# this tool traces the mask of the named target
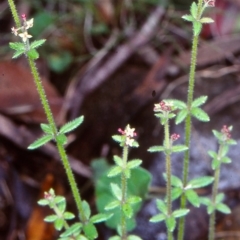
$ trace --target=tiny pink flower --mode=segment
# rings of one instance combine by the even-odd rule
[[[205,4],[209,7],[214,7],[215,5],[215,0],[204,0]]]
[[[25,22],[26,20],[26,14],[22,14],[21,17]]]
[[[231,138],[230,130],[228,126],[224,125],[221,130],[221,131],[224,135],[226,139],[226,140],[230,140]]]
[[[180,135],[175,133],[171,135],[171,138],[172,142],[178,140],[180,137]]]

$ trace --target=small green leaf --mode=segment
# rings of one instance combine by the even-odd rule
[[[188,110],[186,109],[181,110],[179,113],[178,113],[176,118],[175,121],[175,122],[177,125],[184,121],[188,114]]]
[[[193,19],[192,15],[183,15],[182,18],[187,21],[192,22],[194,21],[194,17]]]
[[[141,166],[142,160],[138,159],[135,159],[130,161],[127,163],[127,168],[132,169],[138,167],[140,164]]]
[[[211,202],[210,205],[207,205],[207,212],[209,215],[215,211],[215,206],[211,205],[213,204]]]
[[[16,51],[13,56],[12,58],[16,58],[20,56],[26,52],[24,51]]]
[[[189,189],[185,191],[185,193],[186,197],[191,204],[196,207],[199,207],[200,205],[200,201],[199,197],[195,191],[191,189]]]
[[[111,183],[111,188],[114,195],[118,200],[121,200],[122,198],[122,192],[118,185],[113,183]]]
[[[141,238],[135,235],[131,235],[127,237],[127,240],[143,240]]]
[[[232,161],[228,156],[227,158],[226,156],[222,158],[221,161],[223,163],[227,164],[232,162]]]
[[[215,130],[212,130],[213,133],[215,137],[219,140],[223,139],[222,138],[222,133],[219,132]]]
[[[30,48],[35,49],[33,48],[38,48],[39,47],[45,43],[46,39],[42,39],[40,40],[36,40],[31,43]]]
[[[221,160],[220,162],[218,159],[214,159],[213,158],[212,163],[211,165],[213,170],[215,170],[219,168],[221,164]]]
[[[171,185],[175,187],[178,187],[183,188],[183,184],[180,178],[177,177],[173,175],[171,175]],[[163,173],[163,176],[165,180],[167,180],[167,176],[166,173]]]
[[[176,145],[171,148],[172,152],[180,152],[185,151],[189,148],[187,146],[183,145]]]
[[[75,129],[83,122],[84,118],[82,115],[81,117],[79,117],[67,123],[60,128],[59,133],[66,133],[71,131]]]
[[[39,56],[38,52],[34,49],[29,49],[31,50],[27,51],[27,56],[33,60],[35,60],[39,58]]]
[[[25,50],[25,44],[20,42],[13,42],[15,43],[11,42],[9,44],[10,48],[16,50],[16,51],[20,51],[24,52]]]
[[[113,158],[114,162],[119,166],[123,166],[123,163],[122,158],[118,157],[120,156],[114,155]]]
[[[66,200],[63,196],[56,196],[54,199],[54,203],[58,204],[59,203],[63,201],[67,201]]]
[[[52,140],[53,136],[49,135],[44,135],[44,136],[40,138],[28,146],[28,149],[33,150],[31,149],[35,149],[43,145]]]
[[[131,218],[133,215],[133,211],[132,207],[129,203],[125,203],[124,205],[123,203],[123,210],[124,214],[127,218]]]
[[[230,145],[237,145],[237,142],[235,140],[231,139],[229,139],[228,141],[227,139],[227,144]]]
[[[219,193],[218,195],[217,193],[216,202],[217,203],[221,203],[224,199],[225,195],[223,193]]]
[[[173,232],[176,226],[176,221],[173,215],[169,216],[171,217],[166,218],[165,223],[166,221],[166,225],[169,231]]]
[[[94,239],[98,237],[98,234],[95,226],[90,222],[87,223],[87,224],[83,226],[83,230],[87,238],[88,237],[90,239]]]
[[[106,210],[110,210],[116,208],[120,206],[120,202],[116,200],[114,201],[113,201],[106,205],[104,209]]]
[[[198,7],[196,3],[194,1],[191,5],[190,11],[193,18],[197,19],[198,11]]]
[[[59,202],[57,205],[58,208],[61,213],[64,213],[66,209],[66,201],[64,198],[64,201]]]
[[[111,168],[107,176],[109,177],[113,177],[118,175],[121,174],[122,170],[123,172],[122,167],[117,166],[112,168]]]
[[[101,214],[97,214],[92,217],[91,217],[90,221],[93,223],[97,223],[105,221],[110,218],[111,218],[113,214],[105,214],[99,213]]]
[[[200,97],[195,99],[192,103],[192,108],[198,107],[202,105],[206,102],[208,97],[206,96],[202,96]]]
[[[53,134],[52,130],[49,124],[45,124],[41,123],[40,126],[41,128],[45,133],[51,135],[49,134]]]
[[[160,222],[166,219],[166,216],[165,215],[161,213],[162,214],[158,214],[152,217],[152,219],[151,217],[149,221],[152,222]]]
[[[208,122],[210,119],[206,112],[205,113],[202,109],[198,108],[192,108],[191,110],[191,114],[197,119],[200,121],[204,122]]]
[[[147,151],[152,152],[160,152],[165,150],[166,149],[162,146],[154,146],[150,147]]]
[[[111,237],[107,240],[121,240],[121,237],[119,236],[114,236],[112,237]]]
[[[134,140],[131,146],[132,147],[137,147],[135,148],[139,147],[139,143],[135,140]]]
[[[204,24],[209,23],[213,23],[214,21],[212,18],[204,17],[202,18],[201,18],[200,22]]]
[[[44,218],[45,223],[46,222],[53,222],[57,220],[58,218],[58,216],[56,215],[50,215]]]
[[[202,23],[197,21],[195,21],[194,20],[193,25],[194,36],[198,36],[200,34],[202,27]]]
[[[62,134],[58,134],[56,137],[56,141],[62,145],[65,145],[67,143],[67,139],[66,135]]]
[[[202,204],[207,206],[211,205],[211,199],[207,197],[202,197],[201,196],[200,201]]]
[[[188,209],[177,209],[179,210],[175,210],[173,213],[174,218],[177,218],[185,216],[189,213],[190,210]]]
[[[123,172],[126,178],[130,178],[131,174],[131,173],[130,169],[127,168],[123,170]]]
[[[217,210],[225,214],[230,214],[231,213],[231,209],[225,204],[222,203],[218,203],[216,206],[216,210]]]
[[[179,109],[183,110],[181,109],[186,109],[187,107],[186,103],[182,101],[174,99],[170,99],[168,100],[175,108]]]
[[[167,214],[167,207],[165,203],[161,200],[159,199],[156,200],[157,207],[160,211],[161,212],[165,214]]]
[[[47,206],[49,203],[49,201],[45,199],[42,199],[37,202],[37,203],[42,206]]]
[[[202,177],[201,177],[193,179],[190,181],[189,182],[186,187],[186,189],[192,189],[197,188],[204,187],[210,184],[214,181],[214,177],[206,176]]]
[[[87,201],[84,200],[83,202],[82,200],[83,210],[86,218],[89,219],[91,214],[91,210],[89,205]]]
[[[119,142],[117,143],[121,143],[123,139],[123,136],[121,135],[113,135],[112,137],[114,141]]]
[[[66,218],[67,220],[75,218],[74,214],[70,212],[64,212],[63,216],[65,220]]]
[[[217,159],[218,157],[217,153],[213,151],[208,151],[208,155],[212,158]]]
[[[59,231],[63,228],[64,223],[64,219],[60,218],[56,219],[56,221],[54,223],[55,229]]]
[[[59,236],[62,237],[67,237],[75,234],[80,232],[81,228],[82,228],[82,224],[80,223],[76,223],[71,226],[64,232]]]
[[[129,204],[135,204],[141,201],[142,200],[141,197],[136,196],[132,196],[128,198],[127,201]]]
[[[180,197],[183,192],[183,189],[176,187],[178,188],[173,188],[172,191],[172,200],[175,200]]]

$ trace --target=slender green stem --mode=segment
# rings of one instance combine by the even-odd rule
[[[216,199],[218,192],[218,187],[219,183],[220,173],[221,163],[215,171],[214,174],[214,181],[212,189],[212,204],[215,205],[216,203]],[[209,231],[208,240],[214,240],[215,238],[215,219],[216,211],[214,210],[210,215],[209,227]],[[222,146],[221,144],[218,153],[218,158],[221,159],[222,157],[223,144]]]
[[[123,240],[127,240],[127,236],[126,221],[126,217],[123,211],[123,206],[126,202],[127,198],[127,180],[126,176],[124,172],[122,172],[121,175],[121,186],[122,192],[121,209],[121,233],[122,231],[121,239]],[[128,152],[128,147],[126,144],[123,149],[123,166],[125,167],[127,166]]]
[[[64,148],[62,144],[60,144],[57,140],[57,147],[62,161],[66,172],[75,201],[79,212],[80,218],[83,222],[86,222],[87,220],[83,210],[83,207],[80,195],[77,186],[74,176],[72,171]],[[56,125],[49,105],[45,92],[34,61],[29,57],[28,56],[28,61],[34,80],[40,98],[48,121],[50,125],[53,132],[55,139],[58,133]],[[8,0],[10,8],[12,12],[17,27],[20,27],[20,22],[16,9],[14,2],[12,0]]]
[[[166,188],[167,198],[167,204],[168,216],[171,216],[172,212],[172,206],[171,189],[171,158],[169,150],[170,150],[171,146],[170,142],[169,125],[168,121],[167,119],[164,125],[164,132],[165,146],[167,150],[166,155],[166,170],[167,184]],[[168,240],[173,240],[173,236],[172,232],[168,229],[167,228]]]

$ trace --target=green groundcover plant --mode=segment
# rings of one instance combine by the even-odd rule
[[[47,206],[53,210],[53,214],[46,217],[44,221],[53,223],[55,228],[59,232],[59,239],[63,240],[72,239],[82,240],[99,238],[95,223],[105,222],[107,226],[116,230],[116,235],[112,236],[109,240],[139,240],[141,237],[129,233],[136,225],[135,216],[141,207],[147,194],[151,179],[151,174],[141,167],[142,159],[128,159],[129,148],[140,147],[135,138],[137,134],[128,124],[124,129],[118,129],[119,135],[113,135],[113,140],[119,143],[122,150],[122,156],[113,156],[115,166],[110,166],[103,160],[99,160],[93,163],[93,168],[96,173],[95,185],[96,193],[96,203],[99,213],[93,216],[88,202],[82,199],[72,172],[64,146],[67,142],[66,134],[80,126],[85,117],[81,116],[67,123],[58,129],[55,122],[41,81],[35,63],[39,56],[37,49],[45,43],[45,39],[30,41],[33,37],[28,33],[28,29],[34,27],[34,19],[30,19],[24,14],[19,17],[13,0],[8,1],[16,26],[11,29],[13,34],[18,38],[19,42],[10,43],[10,48],[14,50],[13,59],[23,55],[27,58],[31,72],[45,112],[48,123],[39,125],[43,132],[43,136],[31,144],[28,149],[36,149],[50,141],[55,142],[67,176],[77,208],[77,216],[66,210],[66,199],[62,196],[56,196],[53,188],[48,190],[38,203],[43,206]],[[202,96],[194,99],[194,88],[199,36],[203,24],[213,23],[213,19],[203,16],[205,9],[215,5],[215,0],[199,0],[197,3],[193,2],[190,8],[190,14],[181,18],[192,23],[193,29],[192,52],[187,97],[186,103],[175,99],[165,99],[154,105],[154,112],[164,130],[164,139],[161,145],[149,147],[148,152],[163,152],[165,156],[166,167],[163,176],[166,182],[166,197],[162,199],[156,199],[156,205],[159,213],[148,220],[153,223],[166,222],[168,240],[174,240],[173,232],[177,227],[177,240],[184,240],[185,217],[190,211],[187,207],[187,202],[198,208],[202,204],[207,205],[207,212],[210,216],[209,227],[209,240],[214,240],[215,224],[215,215],[217,211],[227,214],[231,212],[228,206],[223,203],[224,193],[218,193],[218,188],[221,165],[232,162],[227,156],[230,145],[237,144],[231,137],[232,126],[223,126],[220,132],[213,130],[213,134],[217,138],[219,145],[219,152],[207,151],[212,160],[213,177],[205,176],[189,180],[188,178],[191,143],[192,116],[202,122],[210,121],[209,116],[200,108],[207,100],[207,96]],[[184,152],[182,179],[171,174],[171,156],[180,152]],[[170,123],[175,118],[175,124],[185,123],[184,145],[179,145],[175,142],[181,137],[176,133],[171,133]],[[208,198],[199,197],[195,190],[208,185],[212,183],[212,196]],[[173,211],[172,202],[180,197],[180,207]],[[76,218],[75,222],[69,220]]]

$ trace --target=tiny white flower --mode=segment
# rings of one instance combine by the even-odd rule
[[[29,38],[33,37],[27,33],[29,32],[26,31],[18,35],[22,38],[23,42],[26,42],[28,38]]]
[[[126,140],[126,145],[132,147],[134,141],[135,140],[129,137],[127,137]]]
[[[11,28],[13,34],[16,36],[18,35],[18,29],[17,29],[14,27]]]
[[[26,21],[26,29],[33,27],[33,23],[34,19],[33,18],[28,21]]]
[[[132,128],[132,130],[128,124],[125,130],[125,132],[126,136],[133,137],[135,136],[135,132],[134,134],[135,128]]]

